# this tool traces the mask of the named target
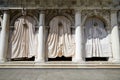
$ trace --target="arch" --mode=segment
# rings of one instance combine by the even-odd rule
[[[70,15],[66,13],[64,13],[60,14],[59,15],[57,14],[51,15],[48,20],[49,21],[45,21],[47,22],[46,25],[49,25],[51,20],[55,17],[59,16],[63,16],[70,20],[71,24],[71,26],[73,26],[75,22],[74,21],[74,20],[71,15]]]
[[[21,20],[22,18],[24,22],[25,21],[27,20],[31,23],[33,23],[34,29],[37,23],[35,19],[31,16],[27,15],[26,16],[20,15],[22,16],[17,17],[14,22],[14,26],[15,24],[15,22]]]
[[[74,43],[74,39],[72,38],[71,27],[71,21],[67,18],[64,16],[57,16],[52,19],[51,20],[49,24],[50,28],[47,41],[47,47],[48,51],[47,49],[48,57],[50,58],[54,58],[63,56],[67,57],[71,57],[73,56],[75,52],[74,49],[75,51],[74,47],[75,49]]]
[[[109,25],[109,24],[105,18],[99,15],[100,16],[96,15],[88,15],[85,21],[84,26],[86,22],[89,18],[96,18],[100,20],[104,23],[106,29]]]
[[[102,26],[105,26],[103,28],[106,29],[106,24],[100,18],[97,17],[89,17],[89,18],[87,18],[86,22],[85,22],[85,28],[87,23],[88,24],[89,21],[91,25],[94,25],[94,23],[96,23]],[[89,28],[88,26],[87,28]],[[89,25],[88,25],[89,26]]]
[[[85,53],[86,53],[85,56],[88,57],[112,57],[112,53],[110,41],[110,36],[106,29],[106,25],[105,24],[101,18],[92,16],[92,17],[87,18],[87,19],[85,23],[84,37],[85,39],[85,50],[86,48]]]
[[[12,13],[16,15],[13,15],[11,20],[10,25],[13,26],[15,21],[17,20],[15,19],[19,19],[17,18],[24,16],[21,14],[23,13],[17,12]],[[27,16],[28,16],[32,17],[36,22],[36,24],[37,26],[39,22],[37,21],[39,21],[37,17],[33,14],[31,13],[27,13],[26,17]]]
[[[49,27],[50,25],[50,23],[56,19],[58,19],[59,22],[63,21],[62,20],[62,19],[67,20],[70,24],[70,26],[72,26],[71,23],[72,24],[70,20],[68,20],[70,19],[65,16],[56,16],[52,17],[52,18],[49,23]]]

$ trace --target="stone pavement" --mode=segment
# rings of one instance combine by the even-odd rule
[[[88,68],[90,69],[0,69],[0,80],[120,80],[120,69],[92,69]]]

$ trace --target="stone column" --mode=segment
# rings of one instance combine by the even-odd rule
[[[45,47],[44,49],[45,46],[44,33],[45,20],[45,16],[44,11],[40,11],[39,18],[39,26],[38,39],[38,52],[37,56],[35,60],[35,62],[44,62],[45,60],[45,55],[44,51]]]
[[[111,10],[111,37],[112,47],[113,57],[113,61],[116,62],[120,62],[120,49],[119,36],[119,32],[117,20],[117,11],[113,10],[112,12]]]
[[[0,61],[1,63],[6,61],[7,50],[8,46],[8,42],[9,28],[9,13],[6,9],[6,11],[4,11],[3,18],[2,28],[1,33],[1,40],[0,45],[1,43],[0,48]]]
[[[75,55],[73,59],[71,60],[74,62],[79,62],[83,61],[82,56],[82,47],[83,49],[82,44],[82,33],[81,20],[81,10],[76,10],[75,15],[75,45],[76,43]]]

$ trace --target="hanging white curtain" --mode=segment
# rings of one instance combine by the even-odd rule
[[[111,57],[112,55],[111,47],[110,40],[110,36],[106,30],[103,22],[100,20],[96,18],[89,18],[86,23],[85,26],[85,30],[86,44],[86,57]]]
[[[61,16],[56,16],[58,17],[53,18],[50,23],[50,28],[47,42],[48,56],[50,58],[60,57],[63,56],[68,57],[72,57],[74,55],[75,51],[74,52],[75,48],[74,39],[72,39],[71,28],[71,24],[69,20],[65,17]]]
[[[15,30],[14,31],[11,35],[11,37],[9,45],[11,56],[11,58],[15,58],[30,57],[35,56],[37,52],[37,41],[38,43],[37,38],[37,34],[35,32],[35,25],[36,23],[34,19],[28,16],[24,17],[21,17],[16,20],[14,26]]]

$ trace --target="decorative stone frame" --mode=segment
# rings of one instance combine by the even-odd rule
[[[14,26],[14,23],[16,19],[22,16],[23,16],[21,11],[19,10],[15,10],[12,14],[11,12],[10,25],[10,26]],[[37,22],[36,26],[38,26],[39,22],[39,11],[35,10],[36,11],[32,10],[34,11],[28,10],[27,9],[27,13],[26,16],[30,16],[31,17]]]
[[[84,27],[85,22],[87,19],[91,17],[95,17],[101,20],[101,21],[103,21],[104,24],[105,24],[107,30],[111,30],[110,10],[84,10],[82,11],[82,21],[84,21],[82,26]],[[85,21],[84,20],[85,20]]]
[[[45,20],[46,24],[44,25],[49,26],[49,23],[54,17],[59,16],[64,16],[70,20],[72,25],[70,26],[74,26],[75,21],[74,18],[74,10],[72,9],[48,9],[47,11],[46,9],[45,16]]]

